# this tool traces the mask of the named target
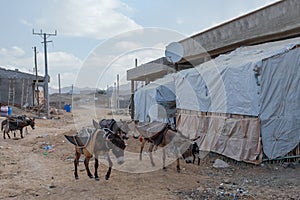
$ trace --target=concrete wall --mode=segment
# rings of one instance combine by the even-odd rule
[[[211,56],[215,56],[235,49],[242,45],[249,45],[298,36],[300,35],[300,0],[285,0],[283,1],[277,2],[269,6],[237,18],[228,22],[180,41],[184,48],[184,58],[193,64],[197,64],[202,61],[198,61],[202,56],[207,56],[207,52]]]
[[[1,68],[0,69],[0,103],[6,105],[10,105],[23,106],[28,103],[28,106],[33,106],[33,86],[35,79],[36,81],[36,76],[18,71],[18,70],[12,71],[14,70],[8,70]],[[38,81],[43,81],[43,77],[38,76]],[[9,88],[11,88],[11,96],[9,93]]]

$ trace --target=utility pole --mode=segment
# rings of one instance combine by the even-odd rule
[[[38,83],[38,76],[37,61],[37,53],[36,46],[33,47],[34,51],[34,59],[35,71],[36,79],[34,91],[35,91],[34,93],[37,103],[38,109],[39,107],[39,91],[38,86],[39,88]]]
[[[119,74],[117,74],[117,89],[116,93],[117,103],[117,109],[118,111],[120,107],[119,102],[120,104],[119,99]]]
[[[130,106],[129,104],[130,108],[130,112],[131,118],[133,121],[135,116],[134,115],[135,106],[134,108],[134,92],[136,88],[137,90],[137,83],[136,81],[136,85],[135,87],[134,80],[131,80],[131,95]],[[135,58],[135,67],[137,67],[138,63],[137,58]]]
[[[60,74],[58,74],[58,78],[59,90],[59,109],[61,109],[61,87],[60,78]]]
[[[48,86],[49,78],[48,71],[47,54],[47,43],[53,41],[47,41],[47,38],[51,36],[56,36],[57,34],[57,33],[56,29],[54,34],[44,33],[43,34],[42,29],[39,33],[35,32],[34,33],[34,28],[33,30],[33,35],[38,35],[42,37],[43,39],[44,48],[45,66],[45,70],[44,85],[45,83],[44,91],[44,95],[46,100],[45,104],[46,103],[45,107],[46,109],[46,115],[48,119],[50,115],[49,105],[50,105],[49,99],[50,101],[49,96]]]

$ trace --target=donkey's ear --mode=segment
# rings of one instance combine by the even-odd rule
[[[93,118],[93,124],[96,129],[101,129],[101,128],[98,122],[96,122]]]

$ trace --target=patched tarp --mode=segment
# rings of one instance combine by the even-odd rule
[[[188,111],[178,110],[177,125],[178,130],[186,137],[192,139],[199,137],[197,141],[200,151],[210,151],[218,153],[239,161],[243,161],[253,163],[259,163],[261,158],[260,127],[259,118],[250,117],[248,118],[231,118],[226,116],[210,115],[203,115],[202,113],[195,111]]]
[[[222,150],[219,147],[215,149],[215,144],[220,144],[221,128],[228,125],[222,126],[223,121],[226,125],[228,123],[214,117],[210,119],[211,127],[208,132],[209,136],[202,145],[202,149],[218,152],[233,158],[234,156],[227,153],[230,146],[234,146],[246,148],[245,141],[258,145],[257,133],[261,132],[264,153],[270,158],[274,158],[284,156],[300,143],[300,119],[300,66],[299,62],[300,56],[300,38],[294,38],[292,39],[239,48],[234,51],[216,58],[191,69],[180,71],[174,75],[176,95],[177,97],[176,101],[177,109],[188,111],[228,114],[235,114],[243,116],[249,116],[257,118],[254,124],[251,122],[255,119],[250,118],[252,130],[260,128],[260,131],[253,132],[255,136],[249,136],[252,132],[247,132],[249,138],[257,138],[250,142],[246,140],[238,140],[233,137],[228,137],[222,145],[231,145]],[[209,120],[206,118],[200,118],[185,117],[185,122],[191,125],[186,125],[182,124],[182,114],[177,126],[181,128],[183,133],[189,136],[194,133],[203,122],[200,120]],[[250,160],[254,158],[254,153],[246,153],[249,156],[237,156],[244,153],[242,151],[237,153],[236,160]],[[239,132],[245,129],[238,128]],[[238,119],[236,123],[240,121],[245,119]],[[251,148],[255,149],[254,144]]]
[[[176,102],[175,87],[174,80],[172,75],[168,75],[163,78],[155,81],[137,90],[134,95],[135,113],[135,120],[142,122],[150,122],[154,121],[165,122],[170,122],[174,121],[172,117],[175,117],[176,111]]]
[[[176,95],[177,97],[176,106],[180,109],[192,110],[204,112],[228,113],[255,116],[259,115],[261,111],[259,105],[259,100],[263,94],[261,93],[260,84],[260,77],[257,75],[256,68],[260,66],[265,59],[286,53],[300,43],[300,38],[251,46],[241,47],[227,54],[221,55],[214,59],[199,65],[191,69],[183,70],[175,74],[174,75]]]

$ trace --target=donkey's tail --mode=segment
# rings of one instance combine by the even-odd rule
[[[72,136],[64,135],[67,140],[72,144],[76,146],[78,146],[74,136]]]
[[[6,124],[5,121],[2,121],[1,126],[1,130],[2,132],[5,124]]]

